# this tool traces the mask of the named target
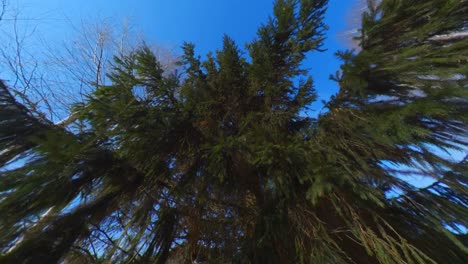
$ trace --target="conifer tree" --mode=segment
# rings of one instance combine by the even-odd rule
[[[222,48],[203,59],[196,54],[194,44],[184,43],[181,64],[182,73],[165,71],[149,48],[144,46],[116,59],[110,85],[100,86],[82,103],[73,106],[75,122],[65,127],[40,118],[16,101],[6,85],[0,81],[0,263],[215,263],[464,263],[468,262],[466,229],[468,216],[467,172],[468,160],[454,161],[443,157],[434,148],[449,151],[467,149],[467,111],[468,41],[466,34],[468,2],[464,0],[368,0],[368,10],[363,15],[358,51],[344,51],[337,54],[344,62],[334,77],[341,89],[326,105],[329,111],[313,119],[303,114],[316,98],[312,77],[302,64],[308,52],[321,51],[325,32],[323,21],[327,0],[276,0],[271,18],[259,28],[257,37],[246,46],[246,56],[232,39],[225,35]],[[426,188],[416,188],[405,179],[416,176],[434,179]]]

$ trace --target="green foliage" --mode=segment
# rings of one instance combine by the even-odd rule
[[[457,162],[445,159],[433,151],[434,147],[449,151],[467,148],[467,73],[468,39],[450,36],[466,28],[467,1],[369,0],[369,10],[363,14],[359,51],[344,51],[337,54],[343,61],[340,73],[333,77],[340,84],[340,92],[327,103],[328,111],[315,119],[302,115],[316,98],[312,77],[300,66],[308,52],[321,50],[325,28],[323,21],[327,0],[277,0],[270,20],[259,28],[257,38],[247,45],[248,56],[244,56],[234,41],[225,35],[222,48],[203,59],[196,55],[194,44],[184,43],[179,72],[166,72],[148,47],[144,46],[134,52],[115,59],[111,85],[97,87],[84,103],[75,105],[72,112],[79,118],[72,127],[64,128],[34,116],[12,96],[6,86],[0,81],[0,263],[11,263],[190,263],[467,263],[466,230],[468,224],[467,159]],[[424,188],[417,188],[403,179],[416,176],[432,179],[434,183]]]

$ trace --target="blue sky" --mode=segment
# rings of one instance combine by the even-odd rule
[[[72,25],[77,25],[84,21],[105,21],[118,27],[124,20],[128,20],[136,31],[141,31],[148,42],[157,44],[177,50],[184,41],[195,43],[198,54],[203,55],[220,47],[223,34],[227,34],[236,41],[241,49],[247,41],[254,39],[258,25],[266,21],[272,10],[273,0],[237,0],[233,1],[221,0],[142,0],[138,1],[124,0],[113,1],[109,0],[9,0],[9,9],[19,11],[19,18],[27,19],[20,21],[19,25],[25,28],[34,28],[36,34],[49,43],[63,43],[74,37],[70,34]],[[345,41],[342,36],[346,29],[350,29],[346,26],[352,7],[356,4],[356,0],[331,0],[326,16],[326,23],[329,27],[324,47],[329,49],[321,54],[317,52],[310,55],[305,65],[313,76],[321,99],[327,99],[337,91],[337,85],[328,79],[329,75],[339,69],[340,62],[332,55],[338,50],[346,49]],[[319,101],[311,107],[316,110],[312,115],[316,115],[322,106]]]

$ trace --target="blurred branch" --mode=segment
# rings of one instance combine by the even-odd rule
[[[2,0],[0,3],[1,8],[0,13],[0,21],[2,20],[6,10],[6,1],[8,0]]]
[[[430,38],[428,39],[431,41],[440,42],[451,41],[455,40],[468,38],[468,31],[463,31],[465,32],[455,32],[447,34],[437,35]]]

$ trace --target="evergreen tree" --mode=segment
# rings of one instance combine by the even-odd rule
[[[231,38],[224,37],[222,49],[201,59],[192,44],[185,44],[181,64],[184,73],[166,72],[147,46],[116,59],[110,85],[97,87],[84,103],[74,106],[75,124],[64,127],[38,117],[16,101],[6,86],[0,82],[0,250],[0,263],[55,263],[62,260],[72,263],[254,263],[464,263],[468,262],[466,229],[468,216],[467,171],[468,161],[454,162],[433,151],[435,147],[443,150],[466,149],[468,50],[466,34],[468,2],[463,0],[398,0],[368,1],[368,11],[363,14],[359,51],[347,51],[337,54],[343,61],[342,70],[332,77],[340,84],[340,92],[326,105],[329,111],[315,119],[303,115],[316,97],[312,79],[301,65],[308,51],[321,51],[325,28],[323,21],[327,0],[276,0],[272,17],[259,28],[257,38],[247,45],[248,57],[244,55]],[[416,175],[432,178],[434,183],[424,188],[416,188],[402,178]]]

